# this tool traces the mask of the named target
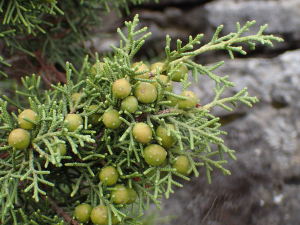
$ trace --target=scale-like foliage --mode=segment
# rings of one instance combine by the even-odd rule
[[[271,41],[282,41],[282,39],[261,34],[268,27],[264,25],[256,35],[241,37],[239,36],[255,23],[250,21],[242,28],[237,24],[237,33],[232,33],[224,37],[217,37],[222,27],[218,28],[211,42],[193,51],[193,49],[203,35],[198,35],[194,40],[191,36],[189,43],[183,47],[178,39],[177,50],[170,51],[171,38],[167,36],[166,59],[162,66],[152,70],[145,69],[139,70],[143,62],[132,65],[131,60],[151,34],[147,32],[143,37],[135,38],[146,31],[147,27],[137,31],[138,16],[131,22],[125,22],[128,29],[127,35],[118,30],[122,40],[119,47],[111,46],[114,50],[114,57],[104,58],[102,62],[97,58],[95,65],[91,66],[87,56],[83,61],[81,71],[76,70],[70,63],[66,63],[66,84],[52,84],[52,89],[42,94],[39,90],[40,78],[35,76],[23,78],[26,91],[17,93],[27,97],[30,108],[38,114],[39,118],[36,122],[27,118],[23,119],[34,124],[34,128],[28,131],[31,135],[29,148],[18,150],[8,143],[8,134],[19,126],[16,124],[17,115],[8,113],[6,101],[0,100],[1,136],[0,181],[2,185],[0,189],[0,215],[3,224],[63,224],[68,222],[79,224],[74,218],[74,208],[78,205],[78,201],[87,203],[94,207],[101,204],[108,208],[108,225],[116,217],[120,224],[137,224],[139,218],[152,202],[160,209],[160,198],[164,196],[168,198],[173,191],[173,185],[183,186],[173,178],[177,176],[189,181],[188,175],[192,172],[196,177],[199,175],[197,167],[202,166],[206,167],[208,183],[211,182],[210,174],[214,168],[219,169],[227,176],[231,172],[222,166],[227,163],[224,153],[235,160],[234,150],[228,149],[219,135],[227,133],[220,129],[219,118],[210,113],[211,107],[220,106],[227,110],[233,110],[225,103],[230,103],[235,107],[240,102],[250,106],[259,100],[255,97],[249,97],[246,87],[232,97],[221,99],[221,94],[226,88],[235,85],[227,78],[216,75],[212,71],[222,65],[223,61],[212,67],[203,66],[192,61],[192,57],[207,51],[225,49],[233,56],[232,51],[245,52],[239,47],[232,47],[233,44],[244,42],[254,48],[253,40],[271,45]],[[168,84],[184,64],[189,68],[196,81],[199,74],[206,74],[216,82],[215,97],[210,104],[202,106],[198,104],[190,108],[180,107],[180,103],[170,106],[169,96],[181,101],[186,100],[190,97],[175,94],[168,89]],[[117,188],[108,185],[107,180],[99,180],[99,173],[108,166],[115,168],[118,174],[118,183],[134,189],[138,197],[135,201],[139,208],[139,217],[130,216],[128,204],[115,203],[116,196],[110,193]],[[131,84],[130,96],[134,95],[139,101],[136,111],[131,113],[121,108],[122,102],[112,90],[118,79],[124,79]],[[143,103],[136,90],[138,86],[146,83],[144,91],[151,89],[153,82],[157,82],[157,96],[151,103]],[[133,130],[138,123],[144,123],[143,127],[149,127],[152,133],[151,142],[141,143],[136,135],[143,135],[147,130],[139,130],[134,134]],[[72,119],[66,120],[71,113],[84,121],[71,129]],[[178,166],[179,156],[186,160],[187,170],[182,172]],[[190,83],[187,83],[188,73],[181,80],[183,91],[188,91]],[[56,149],[61,144],[68,146],[66,155]],[[163,163],[155,164],[162,158],[155,158],[160,154],[157,147],[167,154],[158,156],[166,159]],[[3,97],[21,111],[26,107]],[[92,116],[98,116],[93,127],[90,123]],[[156,131],[159,126],[165,132],[165,136]],[[167,147],[162,148],[166,140],[172,141]],[[118,116],[105,117],[113,113]],[[149,72],[148,77],[140,76]],[[163,75],[167,76],[166,80],[161,79]],[[149,146],[153,147],[149,154]],[[154,94],[147,96],[152,98]]]

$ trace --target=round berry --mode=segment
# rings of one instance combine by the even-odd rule
[[[115,81],[114,82],[112,88],[113,96],[117,98],[117,99],[121,99],[125,98],[130,94],[131,90],[131,86],[129,82],[125,79],[119,79]]]
[[[32,110],[30,109],[26,109],[22,111],[18,116],[18,123],[21,128],[28,130],[33,128],[34,126],[35,128],[35,124],[28,122],[23,119],[25,117],[33,121],[37,122],[39,118],[38,114]]]
[[[176,139],[170,134],[171,135],[167,135],[167,129],[165,128],[161,125],[157,127],[156,131],[156,135],[161,138],[162,138],[162,146],[165,148],[169,148],[173,146],[176,142]],[[167,124],[170,128],[175,129],[174,125],[170,124]]]
[[[158,166],[163,167],[165,167],[168,163],[168,159],[167,158]]]
[[[149,71],[149,69],[147,65],[143,64],[139,66],[137,71],[134,72],[137,73],[142,71],[147,70]],[[149,79],[149,72],[145,72],[145,73],[138,75],[135,76],[135,78],[148,79]],[[139,65],[139,62],[135,62],[137,63],[132,64],[131,68],[133,68]]]
[[[138,102],[136,98],[133,96],[128,96],[128,97],[122,100],[121,105],[121,109],[125,111],[125,110],[131,113],[133,113],[137,110],[138,106]]]
[[[92,66],[91,70],[91,74],[94,76],[98,75],[97,74],[97,63],[96,63]],[[102,62],[100,62],[100,73],[103,69],[103,67],[104,63]]]
[[[137,195],[136,191],[132,188],[127,188],[128,193],[129,197],[127,204],[131,204],[131,203],[135,202],[135,201],[137,197]]]
[[[179,69],[175,74],[172,79],[173,81],[180,82],[180,80],[184,78],[185,74],[189,73],[188,72],[188,69],[186,65],[184,64],[182,64],[182,65]]]
[[[197,105],[198,101],[198,99],[194,92],[188,91],[184,91],[181,95],[181,96],[188,97],[188,99],[184,100],[185,99],[180,99],[178,100],[178,104],[179,108],[186,110],[192,109],[193,108]]]
[[[113,166],[109,166],[104,168],[103,168],[100,173],[99,176],[100,180],[104,183],[107,178],[107,186],[111,186],[115,184],[117,182],[118,178],[119,175],[117,170]]]
[[[75,216],[76,220],[77,220],[82,223],[87,223],[90,219],[91,212],[92,210],[92,206],[88,204],[84,203],[79,205],[75,208]]]
[[[129,199],[129,195],[127,189],[124,185],[117,185],[113,187],[117,189],[111,192],[111,196],[115,195],[113,203],[114,202],[116,204],[127,204],[127,203]]]
[[[74,100],[74,105],[77,105],[80,101],[79,102],[81,95],[82,97],[82,93],[75,93],[71,95],[73,102]]]
[[[164,63],[160,62],[155,62],[157,63],[152,64],[150,68],[151,71],[155,71],[156,73],[156,67],[159,67],[160,71],[163,67]]]
[[[99,205],[92,209],[91,214],[91,220],[94,224],[101,225],[107,225],[109,221],[108,218],[108,210],[106,206],[102,205]]]
[[[150,142],[152,138],[152,132],[150,126],[146,124],[141,122],[142,123],[137,123],[133,128],[132,133],[135,140],[140,143],[145,144]]]
[[[60,144],[52,147],[54,152],[56,153],[59,149],[60,152],[60,155],[63,156],[67,155],[66,154],[66,144]]]
[[[69,122],[68,123],[67,127],[68,131],[72,132],[76,130],[80,125],[83,125],[83,119],[77,114],[68,114],[65,119],[65,122]]]
[[[88,118],[88,123],[94,125],[92,126],[96,126],[100,124],[102,122],[100,121],[99,120],[101,116],[101,114],[97,113],[95,113],[91,115]],[[92,111],[94,110],[99,106],[95,105],[90,105],[88,109],[90,110],[88,111]]]
[[[144,149],[144,155],[145,161],[146,161],[148,165],[153,166],[157,166],[163,163],[163,162],[166,158],[167,153],[165,149],[159,145],[155,144],[152,144],[148,146]]]
[[[115,225],[119,223],[120,222],[117,217],[118,216],[112,215],[112,225]]]
[[[189,170],[191,166],[189,160],[186,156],[179,156],[178,155],[177,160],[172,166],[172,168],[176,168],[176,172],[177,172],[183,175],[187,176],[189,175],[188,170]]]
[[[104,113],[103,116],[103,122],[107,128],[114,129],[120,128],[118,127],[120,126],[122,121],[121,121],[119,117],[120,117],[119,112],[117,110],[113,109],[109,111]]]
[[[167,101],[171,101],[172,102],[166,105],[171,106],[172,106],[172,107],[176,105],[177,104],[179,99],[175,97],[168,95],[167,97]]]
[[[15,147],[18,150],[24,150],[29,146],[30,142],[30,135],[26,130],[19,128],[16,129],[10,132],[8,139],[8,142],[11,147]]]
[[[167,91],[171,92],[173,89],[173,85],[172,81],[169,81],[167,84],[166,81],[168,77],[165,75],[160,75],[160,79],[164,82],[162,83],[166,83],[167,87],[166,87],[165,91]],[[158,83],[157,80],[155,83],[151,83],[157,90],[158,88]],[[156,80],[156,78],[154,77],[150,79],[154,79]]]
[[[151,84],[146,82],[141,82],[134,90],[134,95],[137,99],[139,102],[144,103],[150,103],[154,102],[157,98],[157,91],[155,87]]]

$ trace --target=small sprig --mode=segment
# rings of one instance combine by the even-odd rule
[[[214,90],[216,94],[214,100],[210,103],[200,108],[202,109],[209,110],[213,107],[218,105],[219,106],[229,111],[233,111],[231,110],[233,109],[223,103],[230,102],[235,108],[237,105],[236,101],[240,101],[241,102],[249,107],[253,107],[251,103],[256,103],[260,100],[257,99],[257,97],[249,97],[248,94],[247,89],[246,87],[240,91],[232,97],[225,98],[223,99],[219,99],[221,94],[225,90],[226,86],[223,86],[222,88],[218,90],[215,87]]]

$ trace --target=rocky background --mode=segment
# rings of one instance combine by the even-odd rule
[[[225,64],[214,72],[220,76],[229,75],[231,80],[236,84],[236,88],[230,88],[223,96],[231,96],[246,86],[251,96],[257,96],[261,101],[250,108],[240,104],[233,112],[228,112],[221,108],[216,108],[213,113],[221,118],[223,129],[229,133],[224,138],[228,147],[236,150],[237,161],[229,160],[227,167],[232,172],[232,176],[225,176],[218,171],[212,172],[212,185],[207,184],[204,167],[199,169],[201,175],[197,178],[192,177],[190,182],[181,181],[185,188],[178,188],[169,200],[163,200],[163,208],[162,215],[175,215],[178,217],[168,224],[177,225],[294,225],[300,224],[300,144],[299,138],[300,126],[300,24],[300,0],[259,0],[255,1],[247,0],[160,0],[160,4],[156,5],[153,1],[138,7],[131,6],[131,15],[140,14],[141,27],[148,26],[152,34],[142,51],[139,59],[148,59],[157,55],[164,57],[165,35],[169,34],[174,42],[179,38],[184,42],[188,41],[188,36],[204,33],[203,43],[208,43],[218,25],[224,24],[223,35],[236,31],[236,22],[240,22],[242,26],[248,21],[257,20],[256,25],[250,30],[249,34],[257,32],[260,26],[269,23],[266,33],[284,38],[285,43],[275,43],[273,48],[258,45],[256,51],[251,51],[246,48],[248,55],[244,57],[235,53],[236,59],[231,61],[226,51],[218,51],[207,53],[196,58],[199,63],[206,64],[214,63],[224,60]],[[119,44],[119,37],[113,33],[117,27],[124,29],[124,20],[131,20],[133,16],[119,19],[115,14],[110,14],[103,20],[105,21],[103,33],[108,32],[113,36],[99,39],[98,50],[101,52],[109,50],[108,44]],[[201,76],[198,83],[191,87],[200,99],[203,105],[213,100],[214,94],[212,88],[216,84],[205,76]]]

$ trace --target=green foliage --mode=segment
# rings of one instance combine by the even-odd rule
[[[7,47],[4,52],[2,51],[0,57],[0,63],[6,66],[10,66],[15,61],[20,64],[28,63],[28,69],[36,69],[41,68],[43,73],[47,73],[46,69],[50,69],[51,73],[56,71],[50,65],[57,64],[64,68],[66,59],[78,64],[86,54],[92,54],[92,48],[87,46],[86,41],[92,41],[92,30],[96,27],[101,27],[101,16],[113,9],[117,10],[121,17],[121,9],[125,9],[128,15],[129,12],[128,3],[139,4],[150,0],[57,0],[59,1],[51,0],[0,0],[0,19],[2,22],[0,29],[0,41],[5,42]],[[0,73],[6,77],[7,73],[1,69]],[[32,56],[36,58],[36,63],[32,60]],[[24,60],[28,55],[30,60]],[[18,56],[12,58],[11,55]]]
[[[230,103],[235,107],[238,101],[249,106],[259,101],[256,97],[249,97],[246,88],[232,97],[220,99],[222,92],[235,83],[228,81],[228,76],[221,77],[211,72],[223,64],[222,62],[210,67],[198,64],[190,59],[194,56],[210,50],[227,50],[232,57],[233,50],[245,54],[241,47],[231,46],[241,42],[247,43],[254,50],[254,41],[272,45],[271,41],[282,41],[282,39],[261,33],[268,27],[264,25],[256,35],[240,37],[255,22],[249,22],[242,28],[237,24],[238,31],[221,38],[217,37],[222,27],[218,28],[211,42],[193,51],[193,49],[203,35],[199,35],[195,38],[190,37],[189,43],[182,47],[179,39],[176,50],[170,51],[171,38],[167,36],[166,57],[165,63],[148,74],[156,79],[144,79],[136,76],[148,71],[138,71],[138,66],[132,67],[131,60],[151,34],[147,33],[141,36],[147,29],[146,27],[136,31],[138,20],[137,15],[132,22],[125,22],[129,32],[126,36],[118,29],[121,38],[120,47],[111,46],[114,50],[114,57],[104,58],[103,70],[100,69],[100,60],[96,59],[96,75],[86,56],[80,70],[76,70],[72,64],[66,62],[66,84],[57,83],[43,93],[39,91],[40,77],[32,76],[22,80],[27,92],[16,92],[28,98],[29,108],[39,115],[38,121],[25,120],[36,125],[30,130],[31,142],[27,150],[17,150],[8,145],[7,139],[10,132],[18,127],[16,112],[9,113],[6,101],[0,100],[1,141],[0,178],[0,196],[1,220],[3,224],[63,224],[68,222],[79,224],[73,217],[75,208],[80,202],[89,204],[94,208],[99,205],[106,205],[108,222],[111,225],[114,217],[122,224],[137,224],[144,210],[148,210],[151,201],[160,209],[160,197],[168,197],[173,192],[173,185],[183,186],[173,178],[177,176],[186,180],[190,179],[187,175],[192,172],[197,178],[198,174],[197,166],[206,167],[208,183],[211,183],[210,173],[215,168],[221,170],[226,176],[231,174],[223,165],[227,163],[224,154],[235,160],[234,150],[228,149],[219,135],[227,133],[219,129],[219,118],[210,114],[210,109],[215,106],[220,106],[227,110],[233,110],[225,103]],[[177,105],[170,106],[169,96],[183,100],[189,98],[167,91],[168,84],[184,63],[191,71],[197,83],[198,74],[207,75],[216,82],[215,98],[207,105],[181,109]],[[147,103],[139,102],[137,110],[133,112],[123,111],[121,105],[122,101],[114,96],[112,89],[114,81],[123,78],[130,82],[132,95],[141,82],[149,84],[157,82],[157,97],[153,102]],[[128,188],[133,188],[137,194],[138,216],[129,216],[130,206],[114,200],[120,196],[115,195],[117,188],[107,185],[107,180],[100,180],[99,175],[102,168],[109,166],[115,167],[118,174],[118,185],[123,185]],[[176,145],[165,149],[167,160],[156,166],[147,165],[144,152],[148,145],[161,145],[164,137],[157,135],[155,131],[159,127],[164,128],[168,136],[172,136]],[[149,142],[139,143],[132,134],[133,127],[140,122],[147,124],[151,128],[153,139]],[[109,129],[103,121],[103,114],[118,111],[121,124],[117,129]],[[69,114],[78,114],[85,122],[70,132],[65,117]],[[99,116],[100,123],[95,126],[89,125],[89,117],[95,113]],[[61,144],[67,144],[67,154],[63,156],[53,148]],[[187,83],[187,72],[182,80],[182,91],[187,91],[190,83]],[[21,110],[28,106],[10,101],[9,103]],[[83,93],[77,102],[71,96],[75,93]],[[168,71],[166,80],[162,81],[159,74]],[[184,163],[176,163],[179,155],[184,157]],[[90,108],[91,104],[98,106]],[[183,168],[177,172],[176,168]]]

